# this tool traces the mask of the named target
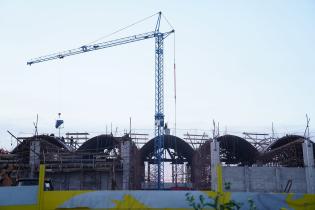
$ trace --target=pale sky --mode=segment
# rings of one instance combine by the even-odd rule
[[[185,131],[198,132],[212,128],[212,118],[220,122],[221,130],[240,135],[244,131],[270,132],[272,121],[277,133],[303,133],[305,126],[305,114],[310,115],[312,136],[315,130],[315,95],[314,91],[315,73],[315,2],[311,0],[222,1],[120,1],[82,0],[28,1],[0,0],[0,38],[1,42],[0,61],[0,93],[1,99],[0,122],[0,146],[11,150],[11,138],[5,131],[9,130],[19,137],[33,132],[33,122],[39,113],[39,133],[57,133],[53,124],[60,111],[65,122],[65,127],[61,132],[84,131],[91,132],[92,136],[109,130],[111,123],[121,131],[129,128],[129,117],[132,117],[132,127],[140,132],[151,132],[154,125],[154,39],[147,40],[70,57],[64,59],[26,66],[27,60],[39,56],[79,47],[123,27],[160,11],[166,16],[176,30],[177,99],[177,122],[178,134]],[[174,39],[172,35],[165,40],[165,118],[170,127],[174,127],[173,50]],[[156,18],[155,17],[125,32],[112,36],[108,40],[154,30]],[[163,19],[162,32],[170,28]]]

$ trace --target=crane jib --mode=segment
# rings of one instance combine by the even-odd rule
[[[167,37],[170,34],[175,32],[176,31],[172,30],[171,31],[163,33],[153,31],[145,33],[127,37],[121,38],[114,40],[98,43],[91,45],[84,45],[78,48],[60,52],[32,59],[26,63],[28,64],[26,65],[31,65],[33,64],[56,59],[61,59],[67,56],[83,53],[92,51],[100,49],[107,48],[115,46],[129,43],[143,40],[148,39],[159,36],[163,36],[163,39]]]

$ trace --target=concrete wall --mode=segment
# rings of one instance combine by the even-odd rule
[[[55,190],[109,190],[113,189],[112,175],[108,172],[104,171],[77,171],[73,172],[46,173],[46,178],[51,179]],[[116,172],[115,177],[116,181],[116,185],[115,189],[120,190],[122,189],[122,172]]]
[[[285,167],[230,167],[224,166],[222,170],[223,170],[223,183],[230,183],[230,191],[235,192],[283,192],[289,180],[292,180],[292,184],[290,192],[301,193],[307,193],[306,177],[305,168]],[[315,185],[315,180],[313,180],[312,184]],[[315,168],[311,169],[315,172]]]

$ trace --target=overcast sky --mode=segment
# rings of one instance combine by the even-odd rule
[[[121,131],[129,128],[129,117],[132,117],[132,127],[139,132],[151,132],[154,125],[154,39],[124,45],[53,61],[27,66],[27,59],[81,46],[157,12],[162,11],[176,30],[177,102],[177,120],[178,134],[192,128],[191,132],[200,132],[211,128],[213,119],[220,122],[221,130],[241,135],[241,131],[270,132],[272,121],[277,133],[303,133],[305,126],[305,113],[311,117],[311,131],[315,126],[315,97],[314,92],[315,72],[315,2],[311,0],[291,1],[287,0],[245,1],[105,1],[98,0],[82,1],[78,0],[58,1],[26,1],[0,0],[0,38],[1,42],[0,59],[0,94],[1,98],[0,121],[0,146],[11,150],[11,137],[5,132],[9,130],[20,137],[34,131],[33,122],[39,113],[39,132],[51,133],[55,132],[54,123],[60,111],[65,122],[65,126],[62,132],[87,131],[94,135],[110,130],[110,126]],[[170,127],[174,126],[174,87],[173,79],[174,37],[172,35],[165,40],[165,117]],[[103,41],[150,31],[155,28],[156,16],[126,31],[107,38]],[[163,19],[162,32],[171,29]]]

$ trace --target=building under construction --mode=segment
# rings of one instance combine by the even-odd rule
[[[205,135],[194,135],[186,133],[183,138],[170,135],[164,135],[164,157],[162,161],[170,166],[167,170],[171,178],[163,184],[164,189],[178,190],[182,189],[207,190],[215,189],[217,172],[215,166],[220,162],[222,166],[224,186],[231,191],[266,192],[293,192],[314,193],[315,184],[314,153],[314,143],[308,138],[296,135],[287,135],[277,139],[271,138],[266,134],[243,133],[244,136],[226,135],[218,136],[212,139]],[[65,137],[57,137],[53,135],[36,135],[32,137],[24,137],[16,138],[18,142],[17,146],[10,152],[3,151],[0,157],[2,185],[13,185],[19,178],[34,178],[38,177],[39,164],[46,164],[46,175],[52,182],[55,190],[128,190],[155,189],[154,176],[155,165],[154,156],[154,139],[144,141],[140,144],[135,134],[127,134],[123,136],[101,135],[89,138],[87,133],[67,133]]]

